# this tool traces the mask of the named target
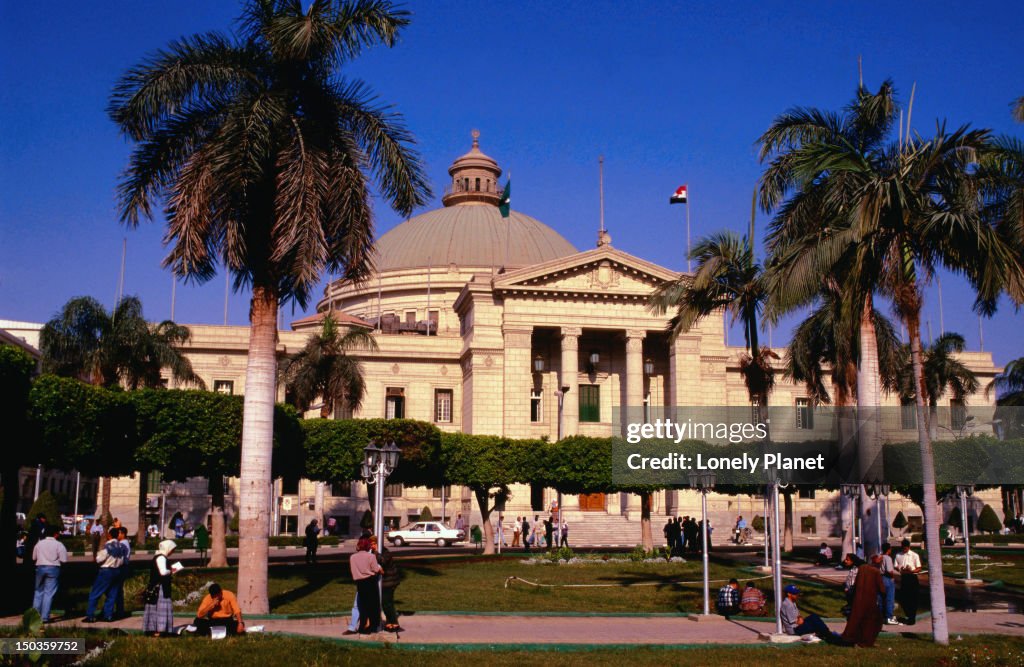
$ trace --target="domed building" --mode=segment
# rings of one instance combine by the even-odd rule
[[[566,435],[610,436],[616,408],[627,405],[651,415],[668,406],[749,406],[748,394],[739,370],[744,348],[726,345],[723,317],[710,317],[671,343],[665,334],[666,318],[652,315],[645,306],[651,290],[677,273],[617,249],[603,229],[594,248],[578,250],[551,226],[514,209],[504,218],[501,210],[500,165],[480,150],[478,133],[473,133],[471,150],[452,162],[440,209],[413,216],[376,240],[375,274],[361,284],[337,280],[328,285],[314,315],[292,322],[292,330],[279,332],[279,352],[283,357],[300,349],[329,311],[344,326],[372,330],[378,350],[357,353],[365,372],[366,395],[354,415],[340,410],[334,418],[408,418],[430,422],[447,431],[557,440]],[[546,512],[559,502],[571,527],[573,544],[636,544],[639,540],[640,498],[634,494],[593,494],[561,497],[551,489],[514,486],[504,514],[507,519]],[[360,482],[330,485],[278,480],[276,527],[282,533],[297,533],[311,518],[320,517],[337,534],[353,535],[367,506],[366,486]],[[248,328],[192,325],[188,352],[197,373],[216,391],[244,393]],[[403,526],[428,506],[435,517],[462,515],[479,524],[479,513],[467,488],[406,489],[390,484],[385,491],[385,518]],[[777,440],[795,439],[814,424],[806,389],[779,374],[769,404],[790,416],[771,426]],[[817,542],[840,531],[837,494],[808,491],[795,501],[797,522],[806,538]],[[170,493],[157,482],[152,490],[167,502],[166,515],[183,510],[192,523],[204,520],[207,509],[205,481],[199,480]],[[709,495],[712,526],[726,529],[739,514],[750,517],[763,513],[761,498]],[[699,513],[699,496],[681,490],[655,493],[651,507],[654,518]],[[967,352],[959,357],[977,373],[983,388],[996,372],[989,353]],[[114,488],[124,516],[131,518],[137,492],[128,484]],[[913,520],[921,514],[916,505],[894,501],[890,515],[901,509]],[[991,403],[981,393],[971,397],[972,406]]]

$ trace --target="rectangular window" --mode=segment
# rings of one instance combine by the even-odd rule
[[[400,498],[403,493],[403,483],[386,483],[383,490],[385,498]]]
[[[401,419],[405,417],[404,402],[404,388],[386,387],[386,402],[385,419]]]
[[[445,485],[444,490],[444,495],[446,499],[451,499],[451,485]],[[441,498],[441,487],[431,489],[433,498]]]
[[[213,390],[217,393],[229,395],[233,395],[233,389],[234,383],[230,380],[214,380]]]
[[[439,310],[429,310],[428,313],[428,335],[436,335],[438,330],[439,316]]]
[[[542,390],[532,389],[530,395],[530,419],[531,423],[538,423],[543,421],[543,417]]]
[[[281,495],[298,495],[299,480],[297,476],[290,478],[282,478],[281,487]]]
[[[325,496],[342,497],[351,497],[352,493],[352,481],[344,481],[342,482],[336,482],[329,485],[325,488]]]
[[[904,430],[915,430],[917,427],[917,411],[915,402],[912,400],[908,401],[904,399],[901,403],[901,428]]]
[[[600,398],[599,385],[581,385],[579,387],[579,422],[600,422]]]
[[[801,534],[817,534],[816,525],[816,516],[803,516],[800,521],[801,525]]]
[[[453,389],[436,389],[434,395],[434,421],[438,423],[451,423],[452,417]]]
[[[405,324],[411,326],[415,326],[417,322],[417,314],[415,310],[410,311],[405,311]]]
[[[160,494],[162,489],[162,484],[163,480],[161,471],[149,471],[147,478],[147,494]]]
[[[806,430],[813,429],[813,409],[808,398],[797,398],[795,402],[796,414],[796,428]]]
[[[950,410],[951,428],[954,430],[960,430],[966,427],[967,421],[967,411],[965,402],[961,399],[951,399],[950,404]]]
[[[805,487],[800,487],[798,491],[798,497],[802,499],[815,499],[815,490],[812,486],[811,488]]]

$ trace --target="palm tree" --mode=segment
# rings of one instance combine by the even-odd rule
[[[308,410],[313,402],[318,398],[322,399],[320,418],[329,418],[340,402],[350,410],[358,408],[366,391],[362,367],[358,360],[346,353],[355,350],[377,350],[377,343],[371,334],[360,328],[352,328],[342,332],[333,314],[329,313],[323,317],[321,331],[310,337],[303,349],[282,363],[281,376],[293,404],[301,411]]]
[[[392,46],[410,16],[386,0],[313,0],[305,12],[299,0],[247,0],[236,34],[208,33],[174,41],[129,71],[116,84],[109,111],[122,133],[136,144],[119,189],[122,222],[133,227],[162,203],[168,223],[166,238],[171,250],[165,262],[176,276],[201,283],[213,277],[220,262],[233,274],[235,288],[251,287],[250,336],[245,393],[240,500],[239,600],[254,613],[268,612],[267,571],[273,411],[276,386],[276,318],[281,301],[294,300],[304,307],[325,270],[358,281],[372,272],[373,219],[369,188],[374,180],[377,194],[403,216],[424,203],[431,194],[411,135],[390,107],[379,106],[365,83],[341,78],[341,68],[369,46]]]
[[[108,312],[99,302],[89,296],[70,299],[58,314],[46,323],[40,333],[40,343],[45,372],[76,378],[91,384],[108,387],[122,385],[131,390],[142,387],[155,388],[162,386],[161,369],[168,368],[176,382],[204,386],[203,381],[193,372],[191,364],[180,348],[190,337],[189,329],[170,320],[153,325],[143,318],[141,302],[136,296],[123,297],[112,312]]]
[[[772,210],[793,191],[777,217],[776,232],[786,259],[788,301],[797,302],[816,292],[825,277],[839,275],[842,296],[854,302],[844,320],[851,321],[854,308],[868,313],[868,297],[876,290],[889,296],[909,332],[917,408],[932,605],[940,612],[933,616],[933,636],[938,643],[948,643],[942,583],[934,466],[926,416],[920,331],[921,285],[939,266],[964,275],[977,291],[979,309],[992,311],[998,293],[1005,290],[1017,302],[1024,298],[1024,265],[995,224],[978,205],[983,188],[979,178],[970,175],[976,156],[989,148],[987,132],[962,128],[949,134],[941,124],[934,139],[913,138],[899,144],[885,144],[893,113],[891,86],[887,81],[878,95],[872,96],[862,87],[845,117],[819,112],[799,112],[800,122],[781,122],[762,138],[762,157],[779,152],[762,178],[762,204]],[[865,370],[865,351],[878,345],[865,337],[861,315],[861,366],[858,378],[858,403],[867,400],[860,391]]]
[[[690,257],[698,261],[696,273],[682,275],[659,286],[648,299],[648,309],[659,316],[675,310],[665,329],[672,340],[688,331],[706,317],[723,310],[730,316],[732,322],[741,321],[747,353],[740,358],[741,372],[752,404],[756,405],[761,423],[767,423],[768,398],[775,384],[773,361],[780,357],[770,348],[759,345],[759,330],[761,313],[768,296],[763,278],[763,269],[756,260],[753,249],[753,224],[751,234],[742,237],[731,231],[720,232],[704,238],[693,248]],[[792,517],[791,498],[786,495],[787,516]],[[787,524],[791,547],[791,519]]]
[[[1024,436],[1024,356],[1008,362],[1002,373],[996,376],[987,386],[985,392],[987,398],[995,391],[997,397],[997,407],[994,418],[1000,420],[1003,436],[1007,438],[1018,438]]]
[[[1015,119],[1019,122],[1024,122],[1024,95],[1015,101],[1012,106],[1013,107],[1012,112]]]
[[[160,371],[167,368],[176,382],[206,388],[203,380],[194,373],[190,362],[180,349],[190,338],[190,329],[169,320],[153,325],[144,319],[141,302],[135,295],[123,298],[109,314],[99,302],[90,297],[77,297],[68,301],[59,314],[46,323],[39,334],[44,371],[76,378],[95,385],[108,387],[123,386],[130,390],[164,387]],[[148,470],[139,470],[139,483],[137,543],[144,544]],[[109,510],[110,486],[108,479],[103,485],[101,511],[105,514]]]
[[[980,385],[974,373],[954,356],[965,349],[965,340],[960,334],[947,331],[923,350],[923,382],[930,410],[929,431],[932,438],[936,438],[938,423],[938,401],[949,389],[953,400],[965,402],[968,396],[976,392]],[[915,393],[909,349],[904,349],[900,387],[901,400],[908,401],[915,399]]]

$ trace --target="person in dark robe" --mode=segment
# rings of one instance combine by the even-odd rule
[[[843,642],[862,647],[870,647],[874,645],[883,623],[882,614],[878,604],[878,596],[886,593],[880,570],[871,564],[864,564],[858,568],[849,618],[841,636]]]

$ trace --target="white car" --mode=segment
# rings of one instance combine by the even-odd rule
[[[454,543],[462,541],[466,538],[464,531],[450,528],[441,522],[427,521],[411,524],[400,530],[393,530],[387,533],[387,538],[394,546],[402,546],[408,543],[420,542],[433,543],[439,546],[450,546]]]

